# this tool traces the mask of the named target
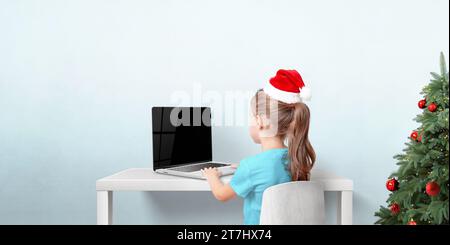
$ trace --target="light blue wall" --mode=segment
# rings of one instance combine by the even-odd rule
[[[317,168],[327,169],[354,180],[354,222],[358,224],[374,223],[373,213],[388,197],[384,185],[387,176],[396,168],[392,156],[401,151],[409,133],[417,125],[411,120],[419,111],[416,106],[420,90],[428,81],[430,71],[438,70],[438,55],[441,50],[448,54],[449,34],[449,4],[447,0],[309,1],[152,1],[48,0],[36,1],[0,0],[0,224],[95,224],[95,180],[128,167],[151,167],[151,153],[149,108],[153,105],[167,104],[173,88],[190,91],[193,83],[201,83],[203,90],[256,90],[280,67],[298,68],[313,91],[311,137],[319,158]],[[121,224],[190,224],[241,223],[241,202],[237,200],[224,204],[215,201],[209,193],[124,193],[115,194],[115,222]],[[250,140],[245,127],[214,128],[214,153],[217,159],[236,161],[259,150]],[[328,205],[331,221],[335,207]]]

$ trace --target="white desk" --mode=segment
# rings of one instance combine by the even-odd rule
[[[97,224],[102,225],[112,224],[113,195],[113,191],[210,191],[208,183],[204,180],[193,179],[174,176],[165,175],[154,173],[152,169],[148,168],[130,168],[107,177],[100,179],[96,181],[97,199]],[[352,198],[353,184],[352,180],[337,176],[331,173],[319,170],[313,170],[311,174],[311,180],[320,181],[324,184],[325,191],[331,191],[338,192],[337,215],[337,224],[349,225],[352,224]],[[226,183],[230,181],[231,176],[226,176],[221,179]]]

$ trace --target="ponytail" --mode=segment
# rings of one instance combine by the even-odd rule
[[[288,169],[290,172],[293,181],[306,181],[310,179],[310,172],[314,164],[316,157],[314,150],[308,138],[310,118],[310,111],[306,104],[302,103],[289,104],[276,100],[272,99],[266,94],[262,90],[258,90],[251,102],[254,115],[264,115],[269,118],[272,118],[275,113],[277,116],[277,135],[281,137],[283,140],[287,140],[289,163]],[[274,107],[276,110],[273,114]]]
[[[310,180],[310,172],[315,162],[316,158],[315,152],[308,138],[310,113],[309,109],[305,104],[301,103],[296,103],[292,111],[293,115],[290,129],[287,135],[288,147],[288,154],[290,159],[289,168],[293,181],[305,181]]]

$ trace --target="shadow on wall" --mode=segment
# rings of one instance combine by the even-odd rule
[[[242,209],[243,205],[242,199],[239,198],[223,203],[215,199],[210,192],[143,192],[144,200],[148,205],[148,213],[159,215],[150,217],[151,223],[164,224],[169,224],[168,221],[172,224],[225,224],[234,225],[243,223]]]
[[[359,224],[357,219],[355,218],[365,217],[369,217],[365,219],[371,223],[364,223],[370,225],[374,223],[376,221],[376,217],[374,215],[375,211],[377,211],[378,206],[374,206],[374,209],[369,211],[365,208],[360,208],[363,207],[370,207],[374,205],[371,203],[370,196],[377,192],[381,192],[379,191],[381,190],[376,188],[367,193],[362,193],[362,192],[358,190],[354,190],[353,195],[353,223],[355,224]],[[383,185],[381,185],[383,191],[385,190]],[[367,189],[371,189],[369,186]]]

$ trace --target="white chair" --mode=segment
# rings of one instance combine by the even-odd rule
[[[264,191],[263,196],[260,219],[260,225],[321,225],[325,223],[324,189],[321,183],[312,181],[297,181],[280,184],[270,187]]]

